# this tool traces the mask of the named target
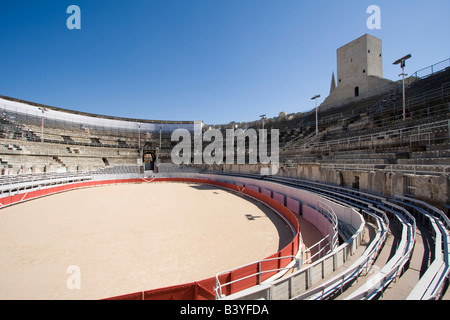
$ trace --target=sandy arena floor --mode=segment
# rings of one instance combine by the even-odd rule
[[[98,299],[195,281],[211,277],[220,272],[262,259],[276,252],[291,241],[292,233],[286,224],[268,208],[221,189],[203,185],[173,183],[120,185],[77,190],[35,200],[0,210],[0,299]],[[312,226],[301,226],[304,241],[313,243],[319,236],[316,230],[305,235],[304,231]],[[80,289],[69,289],[67,283],[74,284],[76,279],[80,285]],[[69,266],[76,266],[78,273],[70,270]]]

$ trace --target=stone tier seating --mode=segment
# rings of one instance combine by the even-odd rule
[[[448,144],[450,137],[450,69],[412,83],[407,89],[407,120],[403,121],[402,109],[401,104],[402,100],[401,91],[397,90],[392,90],[383,95],[337,108],[327,110],[319,115],[323,119],[319,124],[320,134],[315,136],[315,115],[313,111],[292,122],[280,132],[281,152],[281,162],[295,162],[298,158],[298,163],[305,162],[352,162],[358,163],[417,164],[436,164],[447,165],[449,160],[442,155],[450,151]],[[419,157],[414,152],[427,152],[439,146],[441,154],[437,156]]]
[[[136,165],[139,154],[136,149],[115,148],[101,147],[76,146],[43,142],[32,142],[25,140],[1,139],[0,152],[0,157],[3,168],[3,174],[13,174],[64,171],[88,171],[97,170],[108,166],[129,165]]]
[[[140,173],[140,166],[134,165],[122,165],[118,166],[114,166],[97,170],[93,171],[92,174],[94,175],[98,174],[101,175],[105,175],[109,174],[113,175],[124,174],[136,174]]]
[[[345,263],[344,267],[336,267],[338,255],[334,252],[311,264],[291,273],[280,279],[230,297],[227,299],[274,299],[311,300],[332,299],[345,300],[378,299],[423,300],[445,298],[446,282],[450,272],[449,263],[450,221],[444,213],[426,203],[407,197],[388,198],[357,190],[286,177],[262,177],[249,174],[235,174],[219,172],[204,172],[225,175],[231,175],[249,179],[264,180],[311,191],[338,202],[348,204],[363,213],[367,225],[375,229],[376,237],[366,235],[366,242],[361,246],[364,250],[352,257],[347,253],[344,259]],[[378,219],[378,227],[374,222],[373,218]],[[306,287],[303,279],[308,279]]]
[[[48,142],[73,145],[96,146],[127,148],[138,148],[139,140],[142,146],[148,143],[154,144],[159,143],[159,137],[152,137],[145,133],[141,133],[139,138],[139,133],[135,131],[115,130],[112,128],[103,128],[85,127],[81,124],[75,124],[71,122],[57,121],[49,119],[45,119],[44,124],[44,140]],[[19,139],[24,139],[31,141],[40,142],[42,138],[42,119],[39,117],[21,114],[22,113],[11,113],[4,111],[4,115],[0,122],[0,133],[4,138]]]

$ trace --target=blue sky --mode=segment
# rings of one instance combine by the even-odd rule
[[[257,120],[262,113],[272,117],[283,111],[291,113],[311,110],[315,106],[311,98],[314,94],[322,94],[321,102],[328,95],[332,71],[336,72],[336,49],[341,46],[367,33],[383,40],[384,77],[396,81],[401,70],[391,62],[411,52],[413,58],[406,64],[408,74],[450,57],[450,44],[448,32],[450,28],[450,0],[421,1],[351,0],[340,1],[260,0],[115,0],[108,1],[67,0],[0,0],[0,94],[53,106],[99,114],[144,119],[169,120],[201,120],[209,124]],[[381,30],[369,30],[366,25],[368,6],[375,4],[381,8]],[[69,30],[65,24],[70,15],[65,10],[73,3],[81,8],[81,30]]]

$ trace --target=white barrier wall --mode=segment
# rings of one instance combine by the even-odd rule
[[[301,206],[301,202],[295,199],[291,198],[287,198],[287,205],[286,203],[287,208],[291,210],[294,213],[298,215],[301,215],[302,213]]]
[[[254,191],[259,192],[260,192],[260,188],[257,186],[251,185],[247,185],[246,188],[247,188]]]
[[[332,235],[334,232],[333,226],[328,219],[315,209],[309,206],[305,205],[303,207],[303,218],[310,222],[311,223],[319,230],[323,237],[327,235]]]
[[[285,205],[285,195],[282,194],[277,192],[273,192],[273,194],[272,198],[278,202],[283,205]]]
[[[267,196],[272,198],[272,191],[269,189],[265,188],[261,188],[261,193]]]

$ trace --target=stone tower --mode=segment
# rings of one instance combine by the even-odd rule
[[[382,78],[383,76],[382,49],[382,41],[379,39],[367,34],[345,45],[337,50],[337,75],[339,84],[353,83],[368,76],[376,76]]]
[[[392,81],[383,78],[382,40],[367,34],[366,34],[361,37],[337,49],[337,80],[336,87],[333,89],[333,78],[330,94],[323,104],[332,107],[371,97],[387,90]]]

